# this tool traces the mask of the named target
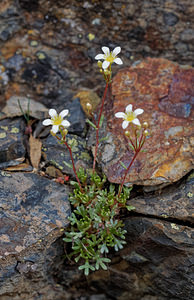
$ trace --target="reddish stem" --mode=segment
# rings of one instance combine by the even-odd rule
[[[131,138],[129,137],[128,137],[130,142],[134,149],[135,151],[136,149],[136,148]],[[125,139],[127,144],[127,148],[131,150],[128,146],[128,141],[126,136],[124,136]]]
[[[109,83],[107,81],[104,93],[102,100],[100,111],[98,118],[98,120],[96,132],[96,144],[94,157],[93,166],[93,173],[95,172],[95,168],[96,162],[97,154],[99,143],[99,127],[103,109],[106,96]]]
[[[126,170],[125,169],[125,173],[120,186],[119,188],[118,197],[119,198],[124,184],[125,180],[130,168],[131,168],[131,167],[139,152],[139,148],[138,151],[137,149],[133,157],[133,158],[130,163]]]
[[[125,173],[120,186],[119,188],[118,197],[119,198],[124,184],[126,177],[132,165],[141,149],[145,141],[145,138],[142,143],[142,140],[144,135],[142,133],[142,135],[139,142],[139,147],[135,149],[135,153],[129,165],[125,171]],[[137,136],[136,138],[136,145],[137,143]]]
[[[65,140],[63,140],[64,145],[65,144],[69,151],[72,163],[73,170],[76,177],[76,179],[79,185],[80,189],[80,190],[83,194],[83,190],[81,184],[79,180],[75,166],[73,157],[71,148]]]

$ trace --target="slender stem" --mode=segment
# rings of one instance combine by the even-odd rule
[[[63,140],[64,145],[65,144],[69,151],[72,163],[73,170],[76,177],[76,179],[79,185],[80,189],[80,190],[83,194],[83,190],[81,184],[79,180],[75,166],[73,157],[71,148],[65,140]]]
[[[99,127],[103,109],[104,104],[106,96],[109,83],[107,81],[104,93],[102,100],[100,111],[98,118],[98,120],[96,132],[96,144],[94,157],[93,166],[93,173],[95,172],[95,168],[96,162],[97,154],[99,143]]]
[[[139,143],[139,147],[143,148],[142,147],[145,141],[145,136],[142,134],[144,133],[142,133]],[[143,138],[144,136],[144,140]],[[143,141],[142,142],[142,140],[143,140]]]
[[[112,98],[111,100],[112,93],[111,90],[112,92],[112,84],[110,81],[108,91],[109,102],[111,102]]]
[[[96,122],[93,112],[91,112],[89,113],[92,118],[92,120],[95,126],[96,126]]]
[[[128,137],[130,142],[136,152],[136,148],[131,138],[129,137]],[[131,150],[128,146],[128,141],[126,136],[124,136],[125,140],[127,144],[127,148]]]
[[[119,187],[118,198],[119,198],[124,184],[125,180],[130,168],[131,168],[131,167],[137,156],[139,152],[139,148],[135,153],[129,165],[125,171],[125,173],[120,186]]]

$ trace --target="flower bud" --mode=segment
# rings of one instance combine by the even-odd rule
[[[90,111],[92,110],[92,105],[88,102],[87,101],[86,106],[87,110]]]
[[[148,123],[146,122],[145,121],[142,125],[144,129],[147,129],[148,127]]]
[[[125,131],[125,136],[130,137],[130,132],[129,131]]]
[[[148,136],[149,134],[148,130],[144,130],[143,134],[144,136]]]
[[[68,132],[68,131],[65,127],[62,132],[63,136],[66,136]]]
[[[105,68],[104,73],[106,76],[111,74],[111,73],[107,68],[106,70]]]
[[[102,62],[100,61],[98,61],[97,64],[100,69],[102,68]]]
[[[141,128],[141,123],[140,125],[136,125],[136,127],[139,131]]]

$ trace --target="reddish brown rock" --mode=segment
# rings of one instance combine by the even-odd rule
[[[122,69],[114,78],[112,88],[114,99],[112,111],[106,111],[108,128],[107,129],[109,138],[101,148],[101,153],[99,156],[99,162],[102,166],[104,172],[111,182],[121,182],[124,173],[124,169],[120,164],[120,160],[127,166],[130,162],[134,152],[128,150],[124,138],[124,131],[121,126],[123,120],[113,117],[116,112],[124,111],[126,106],[131,103],[134,109],[139,108],[143,108],[145,113],[139,116],[140,122],[147,121],[149,124],[150,136],[145,145],[146,152],[139,154],[133,166],[126,179],[126,182],[133,184],[153,185],[164,184],[168,184],[178,180],[192,169],[192,148],[194,141],[192,129],[193,116],[192,107],[194,96],[194,69],[186,66],[182,67],[165,59],[150,58],[130,68]]]

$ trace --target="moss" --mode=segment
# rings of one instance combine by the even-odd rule
[[[16,127],[12,127],[11,129],[11,133],[19,133],[19,129]]]
[[[6,133],[5,132],[1,132],[3,133],[0,133],[0,139],[2,139],[6,137]]]
[[[0,128],[6,131],[8,130],[8,126],[0,126]]]
[[[175,223],[171,223],[171,228],[177,230],[179,230],[179,228]]]
[[[87,160],[87,161],[91,159],[90,155],[86,152],[82,152],[80,156],[81,159],[86,160]]]
[[[192,192],[188,192],[187,195],[188,198],[192,198],[193,197],[193,193]]]

